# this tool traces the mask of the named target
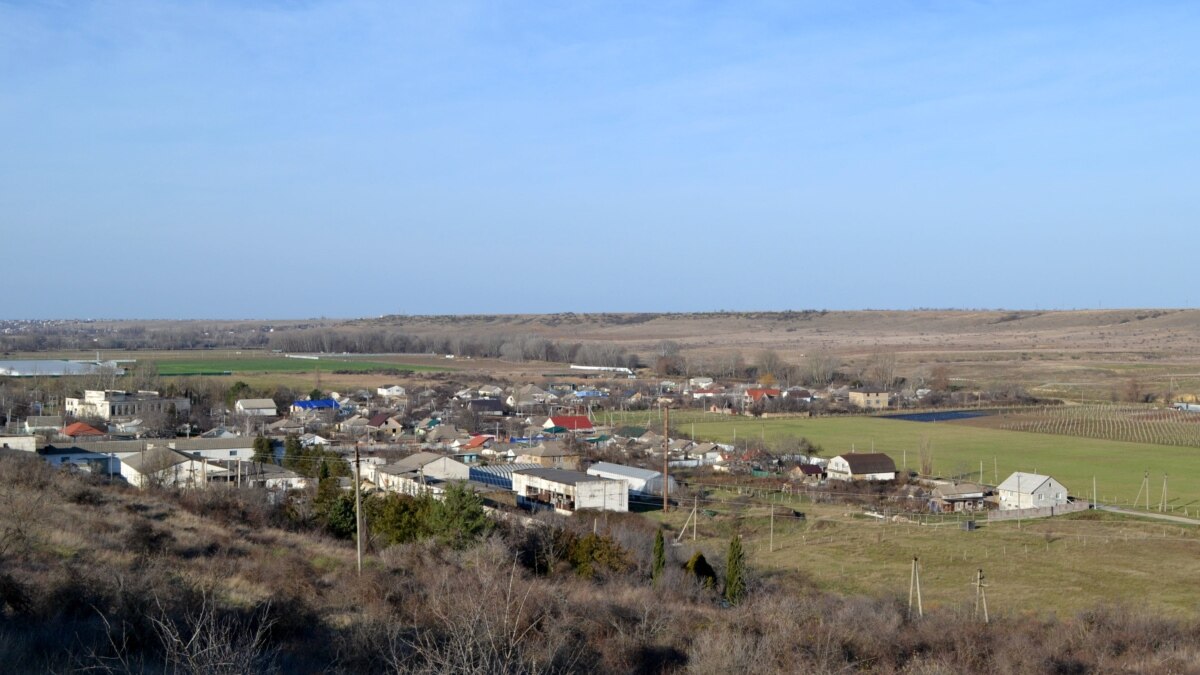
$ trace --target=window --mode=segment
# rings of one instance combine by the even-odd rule
[[[229,452],[229,456],[237,456],[237,450],[232,450]]]

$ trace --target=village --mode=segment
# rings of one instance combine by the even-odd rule
[[[321,481],[335,481],[340,489],[439,498],[452,483],[467,486],[495,509],[574,511],[645,511],[697,497],[714,481],[728,483],[742,477],[789,493],[800,490],[854,503],[862,500],[843,486],[868,483],[891,488],[873,490],[889,511],[963,515],[987,519],[1047,517],[1091,508],[1052,476],[1018,471],[992,486],[963,476],[942,477],[898,467],[894,458],[883,452],[850,450],[825,458],[813,447],[785,452],[748,439],[740,443],[719,443],[684,436],[684,429],[628,423],[630,411],[699,410],[712,414],[758,417],[828,414],[878,414],[919,406],[930,389],[909,391],[831,386],[820,390],[719,381],[697,376],[678,382],[660,378],[638,379],[633,369],[573,366],[567,377],[543,383],[479,384],[454,390],[392,383],[346,393],[313,391],[309,396],[282,403],[272,398],[241,398],[208,414],[222,423],[202,430],[189,421],[156,435],[151,419],[189,420],[192,403],[187,397],[159,395],[156,391],[85,390],[63,398],[58,415],[51,410],[10,422],[0,444],[6,451],[32,453],[60,469],[113,477],[134,486],[188,490],[222,486],[266,489],[281,499],[301,499]]]

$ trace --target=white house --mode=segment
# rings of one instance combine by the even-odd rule
[[[198,487],[204,485],[207,477],[228,475],[228,471],[215,464],[193,458],[181,452],[163,446],[152,446],[144,451],[120,455],[120,473],[130,484],[140,487],[155,485],[166,487]]]
[[[571,470],[538,468],[515,471],[512,475],[512,487],[521,505],[540,505],[552,506],[557,511],[568,514],[580,509],[592,509],[621,512],[628,512],[628,484],[623,480],[613,480]]]
[[[374,467],[374,480],[376,485],[383,490],[412,495],[426,494],[439,495],[444,492],[447,481],[468,481],[470,476],[470,470],[467,465],[448,456],[427,452],[420,452],[394,463]]]
[[[377,388],[377,395],[386,398],[396,398],[406,396],[406,392],[405,388],[399,385],[389,384]]]
[[[494,385],[483,385],[478,388],[478,395],[481,397],[494,398],[498,398],[503,395],[504,391],[501,387]]]
[[[631,494],[642,496],[662,496],[663,476],[661,472],[607,462],[597,462],[587,469],[587,474],[598,477],[625,481]],[[668,494],[674,494],[678,488],[675,479],[669,476],[667,478]]]
[[[828,479],[843,480],[864,480],[879,481],[894,480],[896,476],[896,467],[893,459],[884,453],[851,453],[831,458],[826,469]]]
[[[1068,491],[1062,484],[1050,476],[1016,471],[996,488],[1001,510],[1051,507],[1068,503]]]
[[[302,447],[311,447],[319,445],[326,446],[330,445],[330,440],[314,433],[306,433],[299,437],[299,441]]]
[[[235,412],[242,415],[253,416],[272,417],[278,414],[277,407],[273,399],[242,399],[235,402]]]

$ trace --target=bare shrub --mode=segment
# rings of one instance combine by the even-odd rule
[[[277,673],[276,656],[267,646],[267,637],[274,621],[269,618],[269,605],[258,606],[246,617],[233,616],[219,611],[212,594],[205,592],[198,606],[191,607],[181,618],[174,618],[160,605],[158,614],[152,621],[155,633],[162,646],[163,658],[166,672],[180,675],[189,674],[239,675],[245,673]]]

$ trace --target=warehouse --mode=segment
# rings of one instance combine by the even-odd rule
[[[606,462],[597,462],[587,469],[588,475],[617,480],[623,480],[627,483],[630,494],[637,496],[662,496],[662,473],[657,471]],[[673,494],[677,491],[678,487],[674,479],[667,476],[668,494]]]
[[[580,509],[591,509],[622,512],[628,511],[628,484],[623,480],[615,480],[593,476],[581,472],[558,469],[538,468],[517,471],[512,474],[512,484],[520,505],[536,509],[539,505],[552,507],[557,511],[568,514]]]

